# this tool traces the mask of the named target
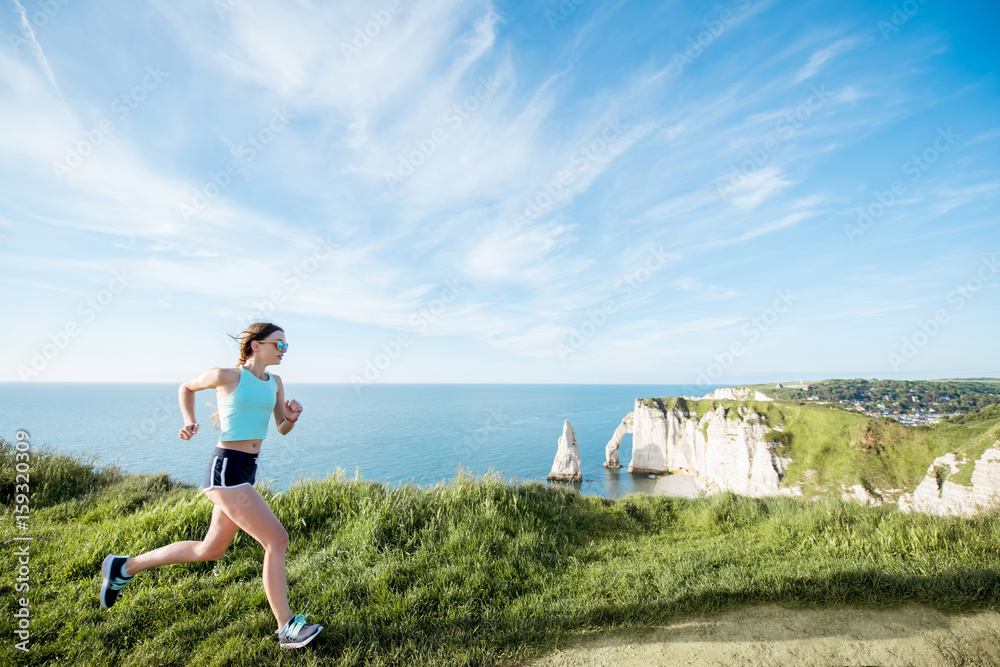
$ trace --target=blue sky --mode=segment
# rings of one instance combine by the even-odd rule
[[[288,382],[461,382],[721,384],[823,377],[946,377],[1000,375],[997,347],[1000,232],[1000,96],[997,83],[999,9],[995,2],[780,2],[412,1],[313,3],[240,0],[121,2],[3,0],[0,54],[0,270],[8,344],[0,347],[0,381],[181,381],[209,367],[236,363],[236,347],[225,336],[260,318],[283,325],[291,349],[279,372]]]

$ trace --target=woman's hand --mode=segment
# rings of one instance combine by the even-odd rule
[[[285,415],[285,419],[291,422],[296,421],[304,409],[296,400],[285,401],[284,407]]]
[[[185,426],[181,430],[180,428],[179,437],[184,440],[188,440],[196,434],[198,430],[199,426],[196,422]]]

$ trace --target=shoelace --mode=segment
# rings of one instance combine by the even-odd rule
[[[112,575],[110,579],[109,588],[115,590],[119,590],[132,580],[134,577],[134,575],[128,576],[124,576]]]
[[[125,586],[132,578],[123,579],[115,577],[109,585],[109,588],[115,590],[119,590]]]
[[[284,629],[286,638],[292,639],[296,639],[299,631],[306,625],[304,620],[311,614],[298,614],[287,622]],[[280,635],[282,631],[279,630],[276,634]]]

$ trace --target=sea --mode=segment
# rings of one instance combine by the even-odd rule
[[[274,490],[283,491],[299,480],[322,479],[342,471],[347,477],[387,483],[429,486],[455,478],[460,469],[476,475],[500,474],[509,481],[545,480],[552,466],[565,419],[569,420],[577,436],[585,481],[574,485],[581,493],[615,498],[634,493],[653,493],[656,482],[647,475],[630,475],[626,469],[631,457],[631,435],[626,436],[618,452],[623,469],[604,469],[605,447],[624,416],[633,409],[635,398],[688,395],[693,387],[676,385],[409,384],[287,384],[285,398],[298,400],[305,409],[292,433],[281,437],[271,419],[258,460],[257,483],[268,482]],[[201,431],[188,442],[177,436],[182,424],[177,395],[179,383],[0,383],[0,437],[12,442],[18,429],[28,432],[33,448],[42,445],[63,453],[71,453],[98,466],[112,464],[132,473],[165,473],[179,481],[199,485],[219,435],[210,418],[215,402],[214,389],[196,393],[196,414]],[[717,387],[698,386],[700,394]]]

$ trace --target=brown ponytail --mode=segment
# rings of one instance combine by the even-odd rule
[[[221,420],[219,411],[218,410],[209,417],[213,423],[215,430],[221,430],[220,424]],[[217,406],[211,403],[206,403],[206,406],[214,407],[217,408]]]

